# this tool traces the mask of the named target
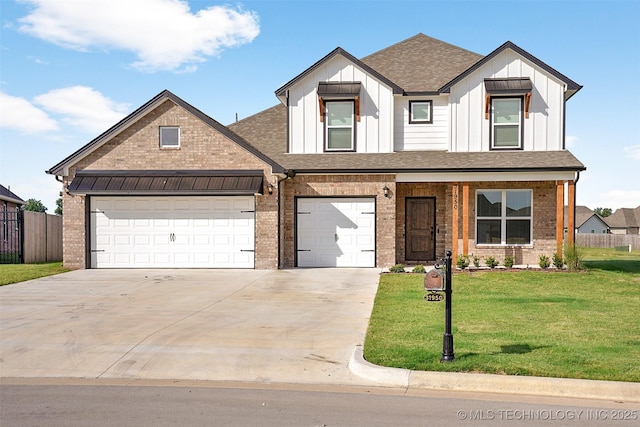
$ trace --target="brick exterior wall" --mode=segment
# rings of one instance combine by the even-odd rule
[[[277,253],[278,244],[277,221],[277,187],[271,196],[266,189],[267,182],[275,185],[277,177],[271,175],[271,167],[188,112],[170,101],[166,101],[155,109],[70,168],[70,175],[64,178],[65,184],[69,184],[75,175],[75,171],[83,169],[91,170],[208,169],[259,169],[265,171],[264,195],[256,196],[255,269],[274,269],[278,268]],[[66,268],[79,269],[85,268],[86,264],[85,206],[86,198],[80,195],[65,195],[63,197],[64,214],[63,219],[64,228],[63,237],[64,264]],[[180,126],[180,149],[159,149],[159,126]]]
[[[450,226],[451,220],[451,214],[449,208],[451,204],[451,194],[446,192],[450,185],[438,183],[397,183],[396,212],[396,263],[408,265],[424,264],[427,261],[432,261],[434,260],[414,261],[407,261],[405,257],[406,251],[406,233],[405,229],[406,223],[406,197],[431,197],[435,198],[436,217],[435,232],[435,253],[437,258],[441,258],[445,256],[445,251],[451,248],[450,241],[451,230]]]
[[[502,264],[506,256],[513,256],[517,265],[537,265],[542,254],[552,257],[556,249],[556,185],[555,181],[536,182],[489,182],[469,183],[469,230],[468,235],[470,256],[477,256],[483,259],[489,256],[493,256]],[[533,189],[533,204],[532,208],[533,222],[533,245],[513,246],[484,245],[479,247],[475,245],[475,215],[476,193],[477,189]],[[460,208],[460,219],[459,228],[460,236],[458,253],[462,255],[462,208]],[[462,197],[462,190],[459,195]]]
[[[281,203],[282,225],[281,233],[282,237],[281,247],[282,259],[281,267],[288,268],[295,266],[295,197],[313,196],[340,197],[344,196],[361,197],[376,197],[376,267],[389,267],[395,263],[395,197],[396,189],[394,176],[384,175],[298,175],[294,178],[281,181],[281,191],[283,195]],[[388,198],[384,196],[383,189],[385,185],[391,190]]]

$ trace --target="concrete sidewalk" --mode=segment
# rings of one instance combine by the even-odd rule
[[[379,271],[375,269],[297,269],[273,271],[245,270],[82,270],[16,284],[0,287],[0,377],[117,378],[153,379],[216,380],[266,382],[361,384],[369,382],[352,374],[347,367],[354,345],[363,343],[379,279]]]

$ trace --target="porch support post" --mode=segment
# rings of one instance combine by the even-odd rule
[[[452,183],[452,211],[451,216],[452,220],[451,235],[452,233],[451,241],[451,245],[452,257],[454,260],[457,258],[458,250],[458,231],[459,209],[459,192],[458,183]]]
[[[565,181],[557,181],[556,194],[556,254],[562,254],[562,250],[564,235],[563,237],[564,221],[564,189]]]
[[[575,181],[568,181],[568,202],[567,200],[568,207],[568,222],[568,230],[567,234],[568,240],[568,244],[571,246],[575,245],[575,202],[576,204],[575,195]]]
[[[465,181],[462,185],[462,197],[463,219],[463,233],[462,240],[463,238],[462,247],[462,251],[463,255],[469,255],[469,183]]]

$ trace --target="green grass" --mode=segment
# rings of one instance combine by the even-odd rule
[[[55,262],[53,263],[25,264],[4,264],[0,265],[0,286],[24,281],[57,274],[69,271],[68,269],[63,268],[61,262]]]
[[[364,346],[365,358],[374,364],[417,370],[471,372],[640,382],[640,315],[640,251],[629,253],[581,249],[587,272],[526,271],[456,273],[453,278],[452,321],[454,340],[455,362],[440,363],[444,327],[444,302],[424,302],[423,275],[409,274],[382,274]]]

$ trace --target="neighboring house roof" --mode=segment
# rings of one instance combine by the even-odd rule
[[[164,90],[146,103],[99,136],[51,168],[45,173],[56,175],[65,175],[68,168],[100,147],[126,129],[154,109],[163,103],[168,100],[183,108],[237,144],[268,164],[272,166],[274,173],[279,173],[284,172],[282,167],[253,146],[245,141],[242,137],[234,133],[228,128],[202,112],[167,90]]]
[[[605,219],[608,224],[611,228],[631,228],[640,227],[640,206],[633,208],[622,208],[618,209],[611,215]]]
[[[1,185],[0,186],[0,200],[1,200],[21,205],[24,205],[26,202],[17,195],[7,188]]]
[[[528,60],[544,70],[561,81],[566,85],[566,94],[565,99],[569,98],[583,87],[553,68],[538,59],[513,43],[508,41],[502,45],[463,72],[456,76],[450,81],[441,87],[438,91],[446,93],[449,92],[450,88],[471,73],[507,49],[511,49]]]
[[[587,222],[591,218],[595,216],[605,227],[609,225],[607,221],[599,215],[589,208],[585,206],[577,205],[575,208],[575,228],[579,228]],[[564,205],[564,227],[567,228],[568,216],[568,207]]]

